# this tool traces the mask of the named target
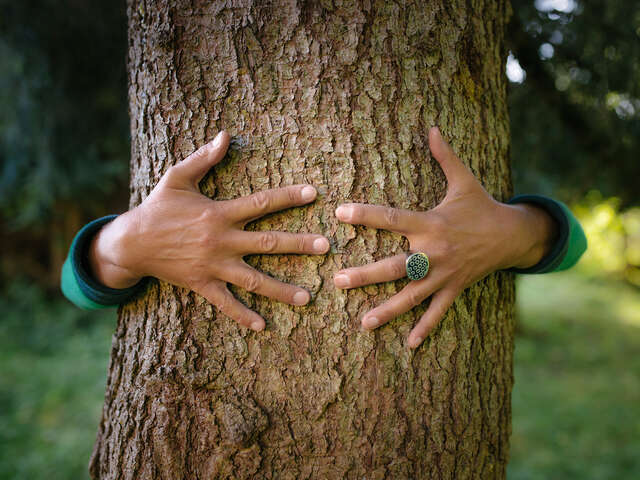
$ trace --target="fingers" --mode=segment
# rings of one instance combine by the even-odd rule
[[[198,183],[211,168],[223,159],[229,144],[230,138],[227,132],[221,130],[214,140],[201,147],[178,164],[173,168],[183,179],[187,181],[197,189]]]
[[[410,333],[408,340],[409,347],[414,349],[421,345],[424,340],[434,327],[438,324],[454,301],[458,294],[457,290],[451,287],[440,290],[433,296],[430,305],[417,324]]]
[[[409,210],[399,209],[376,205],[351,203],[340,205],[336,210],[336,215],[338,219],[346,223],[364,225],[375,228],[388,230],[400,233],[410,231],[416,222],[416,213]]]
[[[237,233],[232,241],[233,245],[242,255],[253,254],[276,254],[287,253],[316,255],[326,253],[329,249],[329,241],[324,237],[320,235],[308,234],[297,234],[285,232],[268,231],[260,232],[252,232],[242,231]]]
[[[377,328],[418,305],[440,287],[441,280],[435,276],[428,276],[424,279],[419,281],[412,281],[398,293],[382,304],[365,314],[361,322],[363,327],[370,329]]]
[[[250,292],[256,293],[279,301],[287,304],[300,306],[305,305],[310,301],[310,294],[306,290],[280,281],[260,272],[246,264],[242,263],[242,266],[234,267],[230,272],[226,280]]]
[[[407,257],[405,253],[391,257],[389,257],[377,262],[359,267],[351,268],[339,271],[334,277],[334,284],[339,288],[354,288],[367,285],[397,280],[406,276],[406,268],[405,263]]]
[[[433,156],[440,165],[447,179],[450,189],[454,189],[460,181],[473,174],[468,169],[456,155],[448,143],[444,140],[438,127],[432,127],[429,131],[429,147]]]
[[[263,191],[244,197],[220,202],[221,206],[228,212],[228,217],[240,222],[247,223],[268,214],[292,207],[304,205],[313,201],[316,197],[317,193],[314,187],[310,185],[295,185],[281,188]]]
[[[262,331],[265,327],[265,323],[262,317],[248,308],[239,301],[233,295],[222,282],[217,281],[207,285],[204,290],[200,293],[221,312],[241,325],[256,331]]]

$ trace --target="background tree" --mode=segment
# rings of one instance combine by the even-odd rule
[[[560,195],[566,200],[576,200],[590,190],[598,190],[605,196],[618,196],[626,207],[640,203],[636,181],[640,176],[640,162],[636,161],[640,145],[640,3],[631,1],[512,0],[514,13],[508,31],[508,46],[525,72],[511,84],[509,100],[513,139],[512,157],[514,161],[517,188],[527,191],[538,191]]]
[[[249,333],[218,313],[198,295],[156,281],[143,297],[121,308],[113,345],[103,416],[91,464],[93,478],[504,478],[508,453],[513,336],[513,279],[508,273],[495,274],[466,291],[422,348],[410,352],[404,341],[421,308],[374,332],[359,331],[358,316],[401,287],[393,283],[341,293],[332,286],[331,277],[338,268],[367,262],[407,249],[401,236],[338,223],[333,212],[338,203],[351,200],[416,209],[432,208],[445,193],[445,177],[429,156],[426,139],[428,127],[438,123],[491,194],[502,200],[510,195],[504,37],[508,10],[505,2],[485,2],[472,9],[466,2],[294,2],[282,1],[243,4],[159,2],[147,5],[128,2],[130,98],[132,138],[132,206],[144,199],[165,170],[224,128],[236,136],[236,152],[201,185],[205,193],[228,199],[270,187],[309,182],[322,193],[313,206],[278,214],[253,224],[251,228],[321,232],[333,240],[332,253],[325,257],[289,256],[255,257],[251,263],[279,278],[309,288],[315,299],[311,306],[294,308],[238,291],[239,297],[269,320],[266,333]]]
[[[126,15],[124,9],[98,2],[68,1],[62,10],[53,0],[16,2],[0,0],[0,177],[0,247],[5,254],[0,263],[0,281],[24,275],[47,287],[58,289],[59,272],[71,238],[88,218],[119,211],[126,207],[126,181],[129,144],[126,102],[126,71],[124,61],[126,45]]]

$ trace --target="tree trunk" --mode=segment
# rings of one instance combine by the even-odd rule
[[[425,305],[372,332],[360,331],[359,317],[404,286],[404,280],[344,292],[333,287],[332,276],[339,269],[373,261],[407,249],[406,239],[388,232],[338,223],[333,212],[345,200],[424,210],[435,206],[447,190],[444,176],[428,151],[427,130],[436,124],[490,193],[502,200],[511,194],[503,36],[509,8],[506,0],[360,1],[233,0],[214,2],[163,0],[152,2],[128,0],[129,62],[132,147],[132,207],[145,197],[167,169],[225,128],[234,138],[232,154],[201,184],[204,193],[223,200],[270,188],[309,181],[321,192],[315,204],[277,214],[252,224],[250,228],[322,233],[332,240],[328,256],[255,256],[248,261],[275,277],[310,289],[314,299],[308,307],[292,307],[234,289],[241,300],[267,318],[267,331],[254,334],[221,315],[198,294],[155,281],[140,298],[122,307],[113,341],[104,410],[90,467],[92,477],[103,479],[426,479],[505,478],[511,411],[514,285],[511,274],[497,273],[465,291],[419,350],[408,350],[405,339]]]

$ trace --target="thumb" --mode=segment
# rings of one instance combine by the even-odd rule
[[[432,127],[429,131],[429,147],[432,154],[441,167],[447,179],[450,188],[456,188],[460,182],[472,174],[468,169],[456,155],[453,150],[449,145],[442,137],[441,133],[438,127]]]
[[[222,160],[229,146],[230,136],[226,131],[220,131],[214,140],[201,147],[178,164],[174,168],[180,173],[182,177],[197,188],[199,182],[211,168]]]

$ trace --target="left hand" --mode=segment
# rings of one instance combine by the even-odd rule
[[[555,222],[544,210],[529,204],[508,205],[497,201],[488,193],[443,139],[438,128],[434,127],[429,132],[429,144],[431,152],[440,165],[448,181],[447,193],[443,201],[433,209],[422,212],[365,204],[343,204],[336,209],[336,216],[343,222],[385,229],[404,235],[409,241],[411,252],[423,252],[428,255],[431,266],[425,278],[411,282],[393,297],[364,315],[360,322],[365,328],[373,329],[412,309],[431,296],[431,301],[426,311],[408,337],[408,343],[411,348],[417,348],[429,333],[439,322],[459,294],[466,288],[494,271],[514,267],[526,268],[539,262],[551,247],[555,234]],[[335,273],[334,282],[338,288],[353,288],[371,284],[396,280],[406,276],[406,254],[399,254],[368,265],[343,270]]]

